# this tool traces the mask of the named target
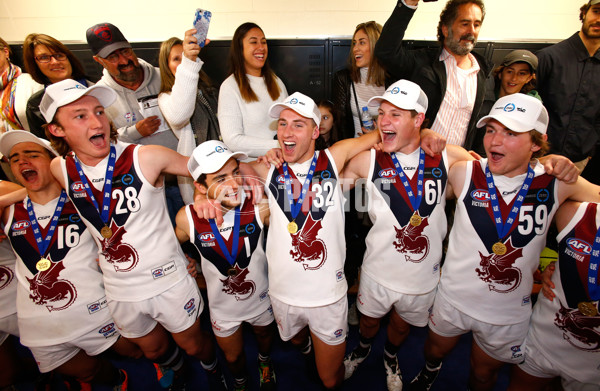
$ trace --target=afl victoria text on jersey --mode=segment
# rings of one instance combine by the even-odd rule
[[[138,157],[140,146],[117,142],[115,146],[116,150],[116,161],[112,178],[112,188],[110,196],[110,207],[107,224],[113,235],[105,239],[101,233],[104,224],[97,209],[88,195],[81,180],[71,153],[62,161],[68,194],[97,242],[100,250],[100,265],[102,269],[107,297],[119,301],[140,301],[154,296],[170,288],[188,275],[186,269],[187,261],[177,240],[168,215],[163,187],[154,187],[145,178],[139,165]],[[95,167],[89,167],[82,164],[82,168],[96,200],[100,206],[104,197],[102,191],[104,185],[108,162],[108,156]]]

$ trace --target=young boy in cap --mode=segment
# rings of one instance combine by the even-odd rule
[[[74,206],[50,171],[51,162],[57,155],[46,140],[39,139],[29,132],[16,130],[3,134],[0,140],[0,152],[9,159],[11,170],[17,180],[25,186],[27,193],[25,200],[5,209],[3,216],[6,233],[17,257],[15,270],[18,282],[16,301],[21,342],[32,351],[41,372],[45,373],[56,369],[61,373],[74,377],[83,382],[106,385],[118,389],[127,389],[127,376],[125,372],[114,367],[108,360],[95,357],[109,348],[122,355],[139,358],[142,354],[138,347],[126,339],[120,337],[107,305],[102,276],[96,262],[98,249],[89,231],[80,218]]]
[[[48,87],[40,106],[41,111],[48,122],[46,132],[62,158],[52,161],[52,172],[65,189],[100,248],[100,265],[103,272],[108,305],[120,332],[138,345],[149,360],[182,374],[184,357],[179,347],[200,361],[209,375],[209,381],[220,379],[213,344],[208,334],[200,328],[199,316],[204,306],[195,281],[186,271],[187,261],[171,228],[166,208],[163,186],[163,173],[188,176],[186,165],[188,159],[167,148],[153,145],[131,145],[116,141],[116,134],[103,110],[115,100],[116,93],[106,86],[85,87],[73,80],[65,80]],[[180,375],[178,381],[185,381]]]
[[[355,139],[342,140],[324,151],[315,151],[315,140],[319,137],[320,112],[314,101],[305,95],[295,92],[283,102],[272,105],[269,111],[270,117],[278,119],[277,135],[284,163],[278,168],[255,162],[251,165],[264,182],[270,208],[269,229],[266,252],[268,261],[269,289],[273,310],[281,338],[286,341],[291,340],[308,358],[314,354],[319,375],[326,388],[334,388],[342,384],[344,369],[342,363],[345,350],[345,339],[347,328],[347,284],[342,270],[345,257],[343,195],[340,182],[339,172],[349,159],[378,142],[379,134],[374,132]],[[210,202],[203,202],[203,206],[197,205],[198,214],[208,218],[217,217],[218,210],[209,206]]]
[[[383,317],[391,311],[384,353],[384,362],[388,390],[402,390],[402,382],[397,356],[398,349],[408,335],[411,325],[421,327],[426,325],[439,279],[442,254],[442,242],[446,234],[445,202],[447,195],[448,170],[456,161],[473,160],[470,154],[461,147],[450,145],[440,153],[430,158],[421,148],[421,132],[428,104],[428,98],[418,85],[406,80],[400,80],[389,86],[384,95],[369,99],[369,106],[379,106],[378,127],[382,141],[380,151],[372,150],[362,152],[352,159],[344,169],[342,176],[353,184],[358,178],[366,178],[369,197],[369,215],[373,225],[366,238],[367,249],[363,260],[357,306],[362,315],[360,319],[360,345],[345,358],[345,379],[349,378],[369,353]]]
[[[520,363],[523,359],[522,345],[529,325],[533,274],[539,263],[539,255],[545,244],[548,227],[560,203],[567,199],[600,201],[599,188],[579,177],[574,183],[559,182],[545,173],[537,158],[547,150],[546,135],[549,114],[538,99],[518,93],[499,98],[489,113],[477,123],[478,127],[487,126],[483,144],[488,158],[477,161],[459,162],[451,167],[448,177],[452,192],[458,200],[442,275],[429,321],[429,332],[425,347],[426,366],[412,382],[412,388],[428,390],[439,373],[442,359],[453,349],[462,334],[473,331],[469,385],[471,390],[484,390],[493,388],[500,367],[505,363]]]
[[[245,195],[238,160],[247,159],[247,154],[240,152],[231,152],[224,143],[214,140],[205,142],[195,148],[187,164],[198,192],[207,199],[218,199],[223,210],[224,223],[218,226],[213,219],[209,220],[198,218],[191,204],[180,210],[177,216],[176,234],[181,243],[189,240],[200,252],[202,270],[206,280],[209,307],[213,330],[219,345],[224,353],[230,370],[235,380],[234,390],[246,390],[248,377],[243,346],[242,322],[250,323],[257,338],[260,385],[260,390],[272,390],[275,386],[275,377],[270,358],[270,353],[274,334],[272,310],[268,294],[267,263],[263,247],[264,225],[268,224],[269,210],[266,202],[255,206]]]
[[[599,313],[600,287],[598,281],[598,274],[600,234],[599,228],[600,210],[597,203],[582,203],[569,201],[562,204],[556,213],[555,220],[559,232],[557,237],[559,254],[557,265],[550,264],[544,272],[544,295],[540,295],[534,307],[529,330],[525,343],[524,361],[514,368],[508,390],[514,391],[525,390],[541,391],[546,389],[555,377],[560,376],[564,390],[596,390],[600,384],[600,317]]]

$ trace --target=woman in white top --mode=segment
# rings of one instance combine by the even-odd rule
[[[158,103],[163,116],[178,139],[177,152],[188,157],[196,146],[208,140],[220,140],[221,136],[217,116],[217,107],[218,91],[213,85],[207,74],[201,70],[203,62],[199,57],[200,47],[197,43],[197,39],[192,35],[197,31],[193,29],[186,31],[184,40],[174,37],[162,42],[159,54],[159,65],[161,76],[161,91],[158,98]],[[185,204],[192,203],[194,190],[193,179],[185,177],[178,177],[179,188]]]
[[[27,101],[32,94],[42,89],[43,86],[34,81],[30,75],[26,73],[22,73],[21,68],[11,63],[10,59],[11,51],[9,45],[0,37],[0,133],[16,129],[20,129],[29,130],[26,114],[26,109]]]
[[[367,105],[368,100],[372,97],[382,95],[385,91],[386,79],[386,73],[373,54],[374,47],[380,35],[382,26],[374,21],[357,24],[353,36],[348,59],[348,67],[335,73],[333,83],[333,98],[334,104],[342,113],[340,124],[342,138],[350,138],[358,136],[368,130],[362,128],[361,117],[362,108],[366,106],[373,119],[378,114],[376,109]]]
[[[231,150],[246,152],[251,158],[263,155],[269,150],[280,146],[275,138],[276,134],[276,127],[274,122],[268,115],[269,108],[273,103],[282,101],[288,96],[286,88],[280,79],[274,73],[267,62],[268,50],[267,41],[261,28],[254,23],[248,22],[239,26],[234,33],[229,54],[229,65],[232,74],[223,82],[220,88],[218,106],[218,116],[223,140]]]

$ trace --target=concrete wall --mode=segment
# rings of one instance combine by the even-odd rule
[[[10,43],[19,43],[31,32],[46,33],[60,40],[70,42],[85,42],[85,30],[92,25],[102,22],[111,22],[119,27],[131,42],[161,41],[173,36],[183,36],[183,32],[191,26],[194,11],[197,7],[212,10],[213,16],[208,38],[219,39],[230,38],[238,25],[246,21],[252,21],[260,24],[268,38],[304,38],[350,36],[358,23],[374,19],[383,24],[396,4],[395,0],[304,0],[298,1],[276,0],[105,0],[101,2],[85,0],[0,0],[0,36]],[[563,39],[580,29],[578,10],[585,0],[486,0],[487,15],[480,36],[480,40],[503,41],[535,41],[550,42]],[[432,3],[421,3],[407,33],[409,39],[435,39],[436,28],[440,12],[446,1],[442,0]]]

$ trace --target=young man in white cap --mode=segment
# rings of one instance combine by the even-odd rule
[[[546,233],[559,204],[567,199],[600,201],[599,188],[580,177],[572,185],[561,182],[546,174],[537,159],[547,149],[546,136],[549,114],[538,99],[518,93],[499,98],[488,115],[482,118],[477,125],[486,127],[484,146],[488,158],[477,161],[455,163],[449,171],[449,185],[458,202],[442,274],[429,321],[429,333],[425,346],[426,366],[412,382],[411,388],[428,390],[439,373],[442,360],[454,347],[462,334],[473,331],[469,385],[470,390],[487,390],[493,388],[499,370],[504,363],[520,363],[523,359],[522,345],[528,329],[531,312],[531,294],[534,272],[538,265],[540,252],[545,245]]]
[[[204,306],[195,281],[186,271],[187,261],[171,228],[166,208],[163,186],[163,173],[187,176],[187,158],[165,147],[153,145],[131,145],[116,141],[116,134],[103,110],[116,99],[115,91],[104,86],[85,87],[73,80],[66,80],[48,87],[39,108],[48,122],[46,131],[60,157],[52,162],[52,173],[65,189],[100,248],[100,265],[103,272],[108,305],[121,334],[138,344],[148,359],[183,375],[184,357],[179,347],[200,361],[209,375],[209,380],[218,383],[219,374],[213,344],[208,334],[200,328],[199,316]],[[178,382],[184,382],[184,376],[178,376]],[[170,333],[175,343],[171,342]]]
[[[142,354],[138,347],[128,340],[120,337],[107,305],[102,275],[96,264],[98,249],[91,235],[64,191],[51,173],[50,163],[57,155],[46,140],[39,139],[29,132],[16,130],[3,134],[0,138],[0,152],[9,159],[11,170],[17,180],[25,186],[27,193],[25,200],[5,209],[3,216],[6,233],[17,257],[15,270],[18,283],[16,301],[21,342],[31,350],[41,372],[45,373],[57,369],[60,373],[72,376],[83,382],[108,386],[121,390],[127,389],[127,375],[105,359],[94,357],[109,349],[122,355],[139,358]]]
[[[600,286],[598,282],[600,235],[599,227],[600,217],[599,203],[582,203],[569,201],[562,204],[556,213],[555,220],[558,230],[558,261],[548,266],[544,273],[544,295],[540,295],[534,307],[529,330],[525,343],[524,361],[513,369],[508,391],[544,391],[555,377],[560,377],[564,390],[596,390],[600,384],[600,316],[599,312]]]
[[[268,197],[270,209],[270,221],[266,252],[268,264],[270,297],[281,338],[299,347],[307,358],[314,357],[319,375],[326,388],[334,388],[340,386],[343,380],[343,360],[347,327],[347,285],[343,271],[343,264],[345,259],[343,194],[339,180],[339,170],[356,154],[370,147],[380,139],[377,131],[354,139],[343,140],[323,151],[315,151],[315,141],[319,135],[320,113],[314,101],[305,95],[297,92],[288,97],[285,101],[271,106],[269,116],[278,119],[277,134],[284,162],[280,167],[267,167],[261,163],[252,164],[258,175],[265,183],[265,191]],[[196,208],[203,216],[210,218],[218,215],[219,210],[204,202]]]
[[[402,390],[402,382],[397,356],[398,349],[408,335],[411,325],[421,327],[426,325],[439,279],[442,254],[442,242],[446,234],[445,200],[447,193],[448,170],[455,162],[473,159],[469,153],[461,147],[450,145],[440,154],[430,157],[420,148],[421,138],[420,134],[428,104],[428,98],[418,85],[406,80],[400,80],[389,86],[384,95],[369,99],[369,106],[379,106],[378,127],[382,141],[381,151],[372,150],[362,152],[352,159],[341,174],[353,183],[360,178],[366,178],[369,197],[369,215],[373,225],[366,238],[367,249],[363,260],[357,306],[362,315],[360,319],[360,345],[345,358],[345,379],[349,378],[369,353],[383,317],[391,312],[384,352],[384,362],[388,390]]]
[[[274,390],[276,381],[270,357],[272,343],[275,331],[273,314],[268,293],[267,262],[263,247],[264,239],[264,225],[268,224],[269,210],[267,202],[256,205],[245,195],[238,160],[248,159],[244,152],[231,152],[223,142],[214,140],[205,142],[195,148],[187,164],[197,190],[204,198],[220,200],[225,222],[218,227],[213,218],[209,220],[199,218],[191,205],[181,209],[177,215],[176,235],[181,242],[190,241],[200,253],[202,270],[206,279],[208,300],[212,326],[217,342],[222,349],[235,382],[234,390],[245,390],[249,388],[241,324],[245,322],[250,324],[257,339],[260,390]]]

